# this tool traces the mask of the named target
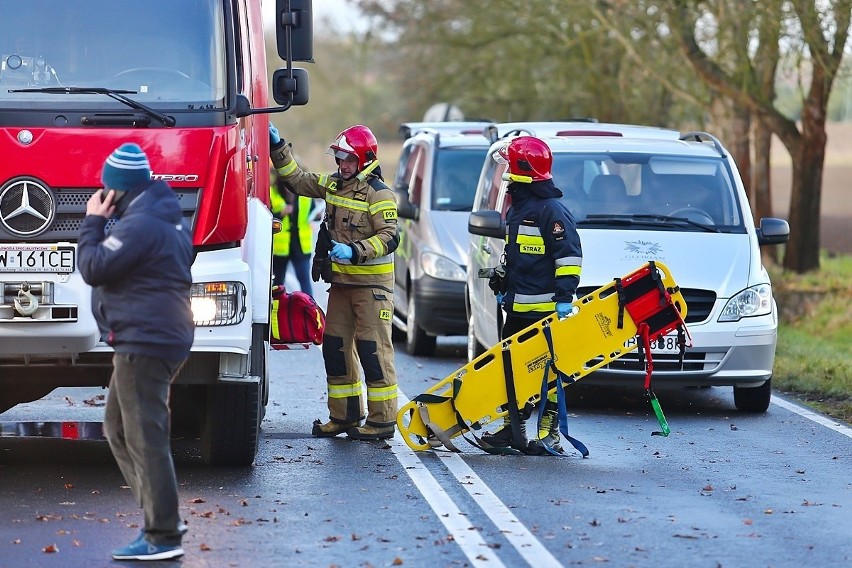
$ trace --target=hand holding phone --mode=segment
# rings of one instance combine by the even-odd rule
[[[113,190],[106,191],[103,189],[99,189],[93,193],[87,203],[86,211],[86,215],[99,215],[108,218],[111,216],[115,209],[113,202],[115,195],[115,191]]]

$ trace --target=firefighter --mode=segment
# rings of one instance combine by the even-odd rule
[[[333,175],[304,172],[293,158],[290,147],[279,135],[277,129],[269,124],[272,159],[277,172],[296,194],[326,200],[325,229],[321,228],[314,263],[321,263],[328,257],[330,270],[322,270],[324,280],[330,284],[326,322],[322,350],[327,377],[329,418],[327,422],[315,421],[311,432],[315,437],[332,437],[344,432],[351,438],[362,440],[388,439],[394,435],[397,409],[397,385],[391,337],[391,319],[393,312],[393,254],[399,243],[396,205],[393,193],[383,182],[377,155],[377,141],[370,129],[362,125],[352,126],[342,131],[329,146],[327,153],[334,157],[339,169]],[[364,372],[366,387],[366,419],[364,423],[364,393],[358,361]]]
[[[554,312],[561,319],[569,315],[581,272],[582,254],[580,238],[572,215],[560,199],[564,195],[553,183],[551,174],[552,156],[550,149],[543,140],[530,136],[518,136],[499,152],[499,156],[508,163],[508,171],[503,177],[510,182],[507,190],[512,200],[506,219],[506,245],[504,250],[505,280],[502,292],[497,293],[498,301],[505,306],[507,314],[502,333],[507,338]],[[537,439],[530,442],[528,447],[517,449],[534,454],[546,453],[543,445],[562,453],[559,434],[557,398],[555,393],[547,397]],[[511,425],[507,417],[496,433],[483,435],[482,440],[493,447],[509,447],[511,443]],[[525,432],[525,422],[521,423],[521,432]]]

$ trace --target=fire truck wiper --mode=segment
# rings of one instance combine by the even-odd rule
[[[176,124],[176,120],[172,117],[159,112],[124,95],[127,94],[137,94],[137,91],[127,90],[117,90],[100,87],[43,87],[37,88],[10,89],[9,92],[34,92],[50,94],[100,94],[105,95],[126,105],[134,109],[139,110],[162,123],[165,127],[172,127]]]

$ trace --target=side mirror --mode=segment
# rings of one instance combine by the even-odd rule
[[[272,89],[274,100],[280,105],[288,105],[296,106],[308,104],[309,94],[309,83],[307,70],[300,68],[292,68],[292,78],[290,77],[287,69],[278,69],[273,73]],[[292,95],[292,103],[289,97]]]
[[[419,219],[419,208],[410,202],[406,186],[394,189],[396,197],[397,205],[397,214],[399,218],[410,219],[416,221]]]
[[[484,210],[471,213],[469,217],[468,226],[468,232],[472,234],[489,237],[501,238],[505,238],[505,226],[503,221],[499,212],[490,210]]]
[[[278,54],[281,59],[287,61],[294,61],[313,62],[312,21],[312,0],[276,0],[276,37]]]
[[[786,220],[777,218],[761,218],[760,225],[757,231],[758,243],[760,246],[767,245],[775,245],[784,243],[788,241],[790,231],[788,222]]]

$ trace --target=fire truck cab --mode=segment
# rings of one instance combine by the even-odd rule
[[[292,67],[293,61],[312,61],[311,0],[277,0],[275,26],[278,54],[288,64],[268,78],[261,3],[253,0],[148,0],[144,3],[112,0],[0,0],[0,411],[44,396],[59,386],[108,386],[112,349],[102,341],[91,311],[91,291],[76,269],[76,242],[88,199],[99,187],[103,160],[123,142],[137,142],[148,154],[154,178],[169,182],[178,197],[196,251],[191,296],[196,329],[192,355],[172,386],[173,426],[191,428],[200,439],[203,459],[210,464],[250,465],[254,459],[268,393],[268,371],[272,220],[269,210],[269,161],[268,114],[308,102],[307,72]],[[269,106],[269,91],[278,105]]]

